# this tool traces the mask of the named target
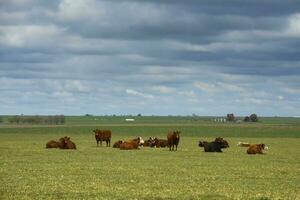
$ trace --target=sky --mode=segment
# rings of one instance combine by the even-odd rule
[[[43,0],[0,0],[0,115],[51,115],[55,114],[76,115],[90,114],[99,115],[125,114],[160,115],[180,115],[223,116],[230,112],[238,116],[244,116],[255,113],[259,116],[300,116],[300,1],[280,0],[159,0]]]

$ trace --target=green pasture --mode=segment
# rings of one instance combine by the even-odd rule
[[[186,122],[190,119],[175,120],[167,119],[162,123],[158,121],[147,119],[143,122],[125,123],[107,122],[103,123],[87,122],[71,117],[64,126],[44,126],[0,125],[0,199],[258,199],[300,199],[300,152],[299,148],[300,124],[288,120],[269,123],[216,124],[201,119],[201,123],[193,122]],[[165,138],[168,131],[176,129],[182,132],[178,152],[170,152],[166,149],[146,148],[130,151],[123,151],[109,147],[97,147],[92,131],[95,128],[111,129],[113,133],[112,141],[122,140],[141,136],[145,139],[152,135]],[[230,148],[225,149],[223,153],[205,153],[198,145],[199,140],[212,140],[218,136],[222,136],[230,143]],[[78,150],[45,149],[45,145],[48,140],[55,139],[66,135],[70,136],[77,146]],[[238,140],[253,143],[266,143],[270,149],[265,155],[246,155],[246,148],[236,146]]]

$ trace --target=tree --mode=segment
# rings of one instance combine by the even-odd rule
[[[3,121],[3,116],[0,116],[0,123],[3,123],[4,119]]]
[[[251,114],[249,118],[250,118],[251,122],[258,122],[258,118],[256,114]]]
[[[251,117],[247,116],[244,118],[244,122],[250,122],[250,118]]]
[[[231,121],[231,122],[235,121],[235,117],[233,113],[229,114],[227,114],[227,118],[226,119],[227,121]]]

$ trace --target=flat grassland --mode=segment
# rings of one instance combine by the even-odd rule
[[[0,199],[262,199],[300,199],[300,120],[295,118],[264,118],[258,123],[212,123],[209,118],[177,117],[138,117],[135,122],[124,122],[125,117],[67,117],[66,124],[57,126],[15,125],[4,124],[0,125]],[[141,136],[146,139],[150,136],[165,138],[168,130],[178,130],[182,131],[178,152],[169,152],[167,148],[141,148],[141,150],[123,151],[109,147],[97,147],[92,130],[95,128],[111,129],[113,133],[112,143],[120,139],[124,140]],[[225,149],[223,153],[205,153],[198,145],[199,140],[213,140],[218,136],[223,136],[229,143],[231,148]],[[59,138],[66,135],[70,136],[77,146],[78,150],[45,149],[46,141]],[[238,141],[267,144],[270,148],[265,155],[246,155],[246,148],[236,146]]]

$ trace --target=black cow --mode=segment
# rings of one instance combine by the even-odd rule
[[[211,142],[203,141],[204,142],[200,141],[199,142],[199,147],[204,147],[204,151],[207,152],[222,152],[221,148],[228,148],[229,146],[228,142],[222,138],[216,138],[215,141]]]

